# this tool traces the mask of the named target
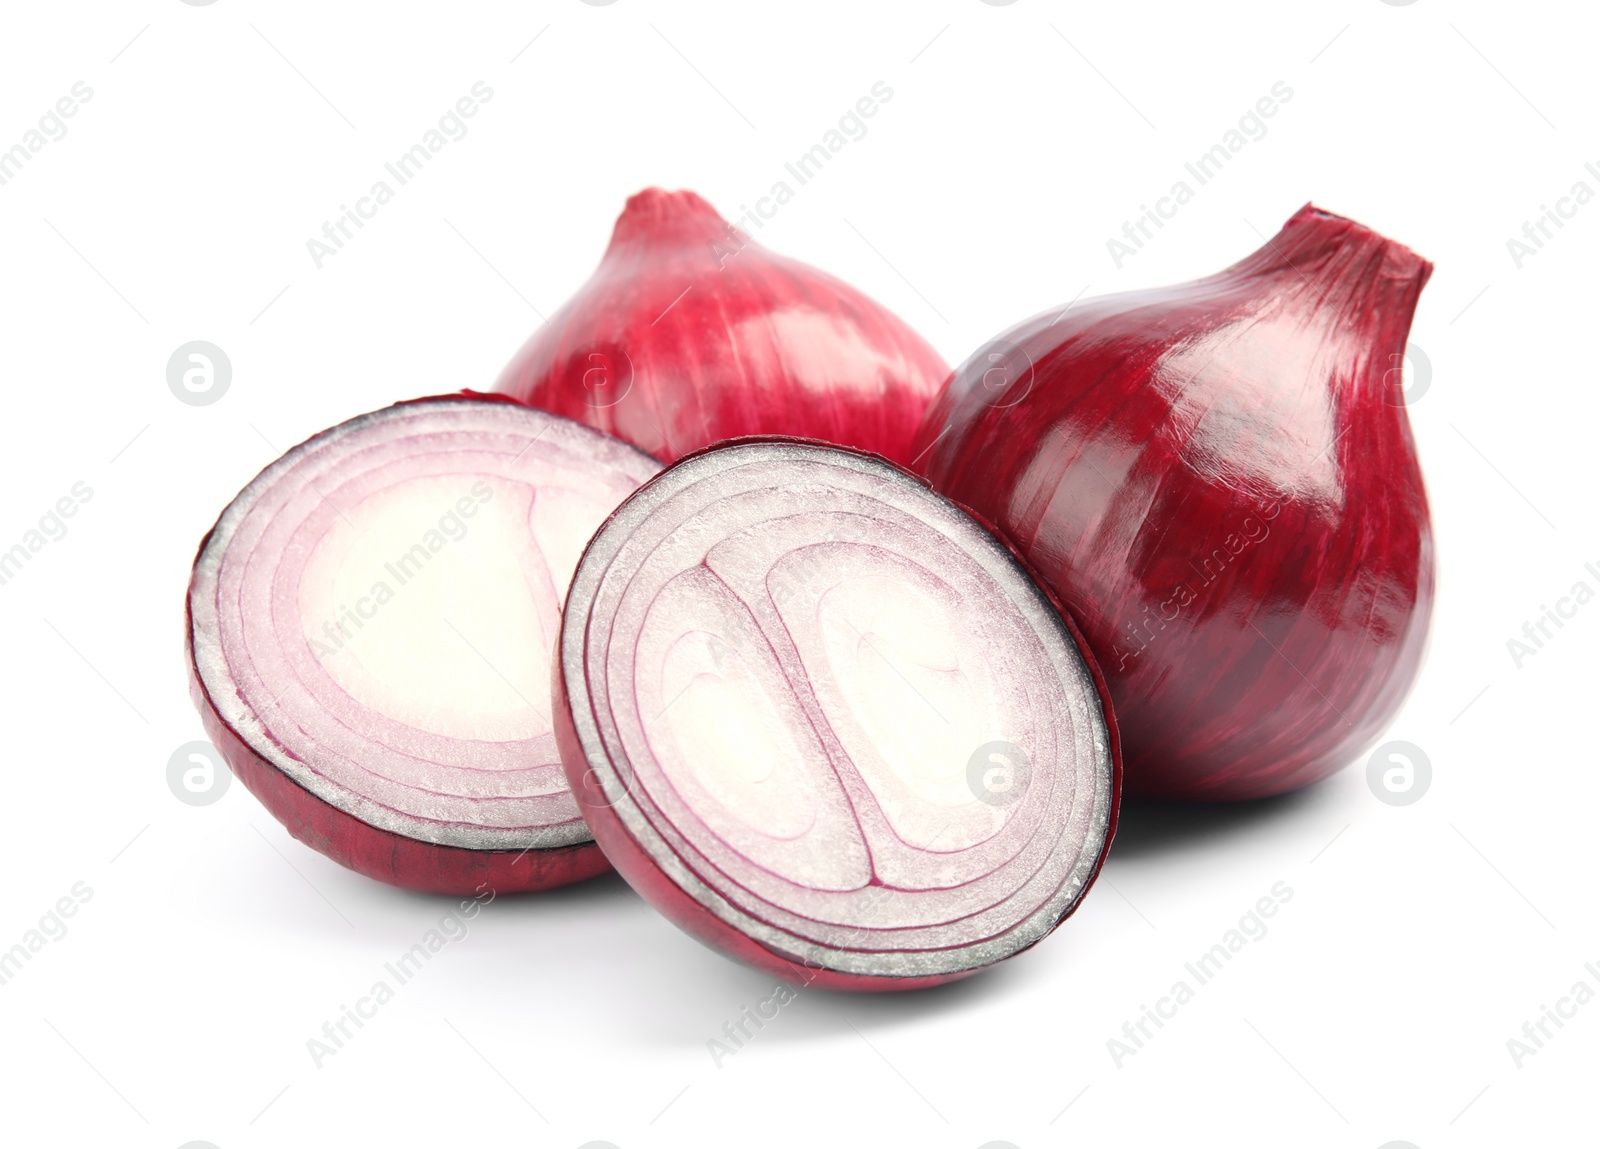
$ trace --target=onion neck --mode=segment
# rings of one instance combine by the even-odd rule
[[[1406,246],[1389,239],[1352,220],[1306,204],[1262,248],[1222,273],[1222,278],[1246,282],[1258,281],[1311,331],[1319,332],[1327,347],[1343,347],[1356,357],[1354,383],[1360,392],[1379,388],[1396,354],[1403,354],[1418,300],[1434,266]]]
[[[645,246],[681,247],[719,242],[736,245],[749,240],[729,223],[703,198],[689,190],[670,191],[652,187],[630,197],[616,222],[607,256]]]
[[[1280,232],[1257,251],[1223,272],[1223,276],[1280,280],[1292,295],[1308,294],[1318,307],[1332,310],[1340,323],[1360,322],[1375,310],[1382,315],[1401,315],[1407,328],[1417,300],[1433,271],[1433,265],[1406,246],[1381,235],[1355,221],[1307,204],[1285,223]]]

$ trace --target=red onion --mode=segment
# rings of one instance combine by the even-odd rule
[[[904,323],[856,290],[819,270],[768,251],[724,220],[698,194],[650,188],[632,197],[617,221],[609,248],[594,275],[522,348],[497,381],[496,390],[619,436],[668,462],[722,438],[768,433],[810,436],[874,451],[907,463],[910,443],[924,409],[950,371],[939,355]]]
[[[848,990],[916,988],[958,978],[1034,945],[1073,910],[1098,871],[1113,833],[1118,782],[1115,731],[1093,663],[1082,654],[1075,632],[1011,550],[971,515],[884,459],[810,440],[744,439],[689,456],[634,493],[595,535],[579,564],[569,593],[553,682],[557,737],[569,779],[606,857],[649,902],[698,938],[783,978]]]
[[[295,447],[256,477],[225,510],[200,547],[188,592],[188,635],[192,692],[209,736],[247,787],[303,842],[360,873],[405,887],[447,893],[541,889],[591,876],[608,868],[565,783],[547,713],[549,665],[565,589],[582,547],[601,520],[659,466],[640,451],[575,423],[492,396],[450,396],[405,403],[350,420]]]
[[[1433,548],[1427,503],[1398,379],[1412,314],[1432,266],[1408,249],[1355,223],[1307,205],[1261,250],[1226,271],[1190,284],[1096,299],[1030,320],[1005,333],[958,370],[923,422],[917,448],[934,487],[987,515],[1011,538],[1078,620],[1109,681],[1126,755],[1129,797],[1213,800],[1254,798],[1302,787],[1337,770],[1372,744],[1399,707],[1419,667],[1433,598]]]

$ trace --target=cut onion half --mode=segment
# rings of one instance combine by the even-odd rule
[[[548,713],[550,661],[566,587],[586,540],[617,504],[660,466],[627,444],[566,419],[497,398],[468,394],[408,402],[349,420],[295,447],[259,474],[230,504],[199,548],[188,593],[188,638],[193,694],[206,730],[237,776],[298,839],[354,870],[403,887],[446,893],[542,889],[585,878],[607,869],[564,779]]]
[[[648,901],[700,940],[788,980],[839,989],[914,989],[954,979],[1009,957],[1045,937],[1076,907],[1101,865],[1113,833],[1120,776],[1115,729],[1101,682],[1074,629],[1008,546],[973,516],[885,458],[804,439],[740,439],[687,456],[634,493],[595,535],[578,566],[566,604],[554,683],[556,734],[571,785],[607,858]]]

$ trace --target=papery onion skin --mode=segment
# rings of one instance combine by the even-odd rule
[[[231,771],[294,838],[332,860],[369,878],[417,892],[457,896],[525,893],[552,889],[591,878],[612,869],[599,845],[593,840],[562,846],[521,849],[468,848],[421,840],[377,827],[317,796],[252,747],[220,712],[205,682],[196,657],[193,584],[185,597],[185,663],[190,695],[206,734]],[[526,409],[508,396],[467,390],[403,401],[373,415],[453,401]],[[197,569],[216,532],[215,525],[198,544],[195,563]],[[326,430],[291,448],[290,454],[324,437]]]
[[[1123,737],[1128,798],[1209,801],[1261,798],[1298,789],[1336,772],[1374,742],[1398,710],[1421,664],[1433,598],[1434,554],[1427,498],[1399,382],[1410,322],[1432,264],[1361,225],[1307,205],[1260,251],[1220,274],[1190,284],[1094,299],[1034,318],[1006,332],[955,373],[918,432],[919,465],[938,489],[988,516],[1014,541],[1078,620],[1110,684]]]
[[[828,968],[768,946],[730,925],[688,894],[634,838],[614,810],[587,757],[574,722],[573,698],[562,656],[568,628],[587,629],[590,620],[569,609],[563,616],[563,634],[553,649],[552,714],[555,737],[571,789],[590,829],[614,869],[648,902],[681,929],[712,950],[733,957],[795,986],[855,993],[914,991],[959,981],[987,968],[984,964],[941,975],[905,977],[872,976]],[[1097,879],[1110,852],[1118,824],[1124,775],[1120,735],[1107,682],[1078,626],[1043,580],[1039,579],[1021,552],[993,525],[968,508],[960,507],[1007,551],[1060,616],[1091,677],[1109,741],[1111,774],[1109,816],[1103,841],[1078,896],[1053,925],[1050,933],[1075,912]],[[834,444],[791,436],[748,436],[692,452],[685,460],[735,444],[794,443],[833,448]],[[927,487],[927,479],[896,465],[907,477]],[[1008,957],[1035,946],[1048,932]],[[637,496],[662,477],[645,482]]]
[[[696,193],[649,188],[630,198],[598,269],[579,291],[529,339],[500,375],[494,390],[615,435],[668,462],[723,438],[762,434],[802,435],[869,450],[906,465],[919,420],[950,370],[938,353],[906,324],[859,291],[821,271],[768,250],[728,223]]]

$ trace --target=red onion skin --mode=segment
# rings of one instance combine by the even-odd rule
[[[630,198],[599,267],[583,287],[529,339],[500,375],[494,389],[620,437],[668,463],[723,438],[760,434],[807,436],[873,451],[905,465],[919,420],[950,370],[938,353],[901,320],[855,289],[815,268],[766,250],[724,220],[694,192],[650,188]]]
[[[1397,380],[1412,315],[1432,264],[1360,225],[1306,205],[1265,248],[1225,272],[1191,284],[1094,300],[1029,320],[1000,337],[1032,358],[1034,374],[1027,394],[985,393],[978,372],[957,372],[927,415],[916,447],[935,488],[992,518],[1075,615],[1109,681],[1123,736],[1129,798],[1204,801],[1252,799],[1293,791],[1335,772],[1373,743],[1401,705],[1422,660],[1433,595],[1433,544],[1425,490]],[[1267,408],[1275,400],[1300,419],[1300,426],[1280,426]]]
[[[572,714],[572,703],[561,658],[562,639],[553,647],[552,711],[555,739],[569,785],[589,827],[610,863],[637,893],[681,929],[714,950],[733,957],[791,984],[844,992],[908,991],[929,988],[965,978],[988,967],[980,966],[946,975],[902,978],[854,974],[809,965],[803,958],[782,954],[731,927],[682,890],[634,840],[622,824],[594,776],[580,744]],[[1111,848],[1118,821],[1123,772],[1118,725],[1113,713],[1107,683],[1076,624],[1034,572],[1017,548],[981,516],[973,515],[1024,567],[1058,611],[1083,656],[1099,694],[1110,743],[1113,771],[1109,820],[1104,844],[1077,902],[1062,915],[1062,922],[1074,912],[1098,877]],[[746,436],[734,442],[795,442],[831,445],[792,436]],[[898,467],[926,487],[927,479]],[[567,615],[562,626],[583,624]]]

